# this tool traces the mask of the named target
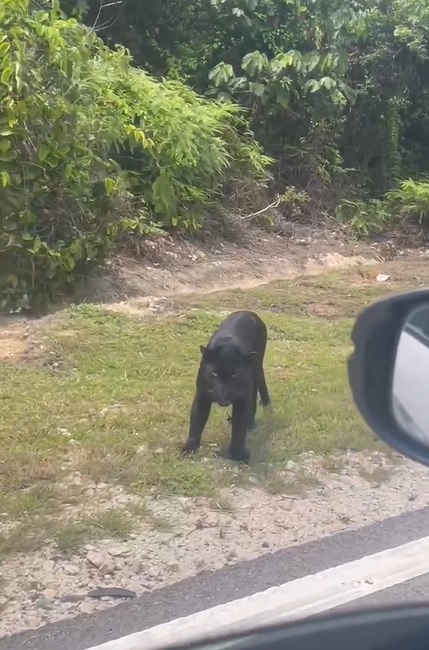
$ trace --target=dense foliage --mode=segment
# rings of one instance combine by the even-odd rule
[[[386,215],[381,213],[377,226],[377,213],[386,193],[408,177],[424,183],[429,167],[429,131],[428,102],[429,80],[429,0],[225,0],[148,0],[144,3],[123,0],[118,4],[88,0],[62,0],[65,10],[78,12],[111,45],[120,42],[130,48],[136,62],[156,75],[183,79],[199,92],[234,100],[251,110],[252,128],[266,151],[277,159],[281,189],[293,185],[317,195],[318,207],[331,209],[343,199],[349,202],[348,215],[352,204],[372,214],[367,230],[377,230],[385,224]]]
[[[429,0],[148,0],[3,0],[0,6],[0,299],[2,306],[24,306],[72,283],[109,252],[119,237],[169,228],[199,229],[207,212],[217,210],[229,193],[236,195],[264,180],[271,157],[275,163],[271,189],[283,195],[285,215],[294,219],[330,213],[364,234],[381,230],[397,219],[408,219],[423,224],[429,220]]]
[[[92,264],[104,258],[121,234],[129,232],[146,233],[164,227],[198,228],[204,209],[218,199],[223,184],[238,176],[254,180],[262,177],[268,160],[244,130],[237,106],[202,99],[188,87],[177,81],[158,82],[141,70],[131,66],[129,54],[122,48],[113,51],[106,47],[94,32],[73,18],[64,19],[54,1],[51,10],[45,2],[36,7],[27,0],[3,0],[0,9],[0,303],[3,308],[19,308],[49,297],[84,275]]]

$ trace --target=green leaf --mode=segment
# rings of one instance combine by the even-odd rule
[[[20,93],[22,90],[22,84],[21,69],[21,65],[19,61],[15,61],[15,79],[17,92]]]
[[[320,79],[320,85],[323,86],[329,90],[336,87],[336,83],[335,80],[330,77],[326,76],[325,76]]]
[[[213,82],[216,87],[218,87],[224,84],[227,84],[230,79],[234,77],[234,72],[232,66],[223,62],[221,62],[213,68],[209,73],[208,77]]]
[[[1,139],[0,142],[0,152],[3,153],[4,153],[10,149],[11,145],[11,144],[10,140],[5,139]]]
[[[9,148],[8,150],[4,152],[0,152],[0,161],[7,163],[9,163],[17,158],[17,152]]]
[[[307,91],[312,93],[316,92],[321,89],[321,84],[318,80],[314,79],[310,79],[303,85],[303,89],[304,95]]]
[[[10,50],[10,43],[8,42],[2,42],[0,45],[0,57],[4,57],[6,53]]]
[[[50,148],[46,145],[45,144],[41,144],[38,150],[38,157],[41,162],[45,161],[50,152]]]
[[[105,186],[106,193],[111,196],[114,192],[116,188],[116,183],[113,179],[109,178],[105,178],[104,182]]]
[[[304,60],[306,67],[307,72],[311,72],[316,68],[319,63],[320,59],[320,55],[316,52],[312,52],[305,55]]]
[[[346,72],[348,68],[349,60],[348,56],[346,52],[342,52],[339,56],[336,68],[336,71],[339,76],[343,76]]]
[[[38,253],[40,249],[44,248],[43,247],[43,244],[40,238],[38,237],[37,236],[34,240],[33,245],[33,253]]]
[[[276,100],[283,108],[287,108],[289,106],[290,100],[290,92],[288,88],[284,86],[282,86],[278,88],[276,96]]]
[[[257,97],[261,97],[264,94],[265,90],[265,84],[259,83],[251,83],[250,85],[249,83],[249,88]]]
[[[0,174],[1,182],[3,187],[8,187],[6,186],[10,185],[10,177],[7,171],[1,171]]]
[[[7,84],[9,81],[12,74],[12,69],[9,65],[8,67],[4,68],[1,75],[0,80],[2,84]]]
[[[242,67],[248,74],[253,75],[257,72],[261,72],[263,70],[268,67],[268,60],[265,54],[261,54],[257,49],[256,51],[246,54],[243,58],[241,64]]]

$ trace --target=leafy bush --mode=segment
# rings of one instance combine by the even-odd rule
[[[337,206],[336,213],[337,219],[342,223],[348,223],[351,229],[359,235],[368,235],[381,232],[387,228],[394,220],[394,216],[388,210],[385,203],[381,200],[344,200]]]
[[[398,188],[393,189],[386,193],[386,203],[395,214],[402,218],[408,218],[414,220],[418,220],[420,224],[429,222],[429,180],[416,181],[409,179],[401,182]]]
[[[279,211],[287,221],[298,221],[303,222],[311,220],[313,208],[313,202],[312,198],[307,191],[298,188],[290,185],[280,197],[280,202]]]
[[[417,221],[421,224],[429,224],[429,180],[416,181],[409,179],[401,182],[397,188],[388,191],[381,200],[343,200],[337,208],[336,214],[339,221],[350,224],[351,228],[359,234],[367,235],[383,231],[395,221],[401,219]]]
[[[122,113],[124,121],[129,119],[129,110],[133,107],[132,122],[127,128],[128,141],[126,150],[122,149],[117,159],[123,168],[134,172],[133,189],[144,195],[152,218],[168,227],[182,226],[189,230],[197,229],[209,204],[221,198],[222,187],[237,175],[242,179],[263,180],[270,159],[262,154],[252,135],[245,129],[246,125],[238,106],[205,100],[180,82],[172,81],[157,82],[141,70],[129,68],[126,73],[112,74],[111,70],[101,70],[100,74],[110,74],[113,96],[117,100],[110,110]]]
[[[103,258],[109,249],[116,234],[124,229],[140,227],[144,210],[143,201],[138,202],[134,219],[130,219],[126,211],[118,218],[119,200],[127,198],[121,171],[108,159],[109,146],[122,138],[122,125],[117,115],[104,114],[100,111],[105,81],[97,79],[94,69],[93,51],[97,49],[97,39],[74,20],[63,22],[55,11],[31,13],[27,0],[5,0],[0,7],[0,293],[2,307],[27,307],[37,294],[40,299],[71,282],[91,263]]]
[[[261,177],[268,162],[250,135],[239,135],[243,120],[235,108],[207,102],[179,83],[159,83],[132,67],[125,49],[109,50],[94,33],[73,19],[63,20],[55,0],[51,11],[32,11],[30,0],[3,0],[0,6],[0,306],[4,308],[25,308],[69,286],[93,264],[105,258],[120,233],[130,231],[144,234],[166,226],[197,228],[205,207],[216,199],[223,182],[232,174],[243,173],[254,179]]]

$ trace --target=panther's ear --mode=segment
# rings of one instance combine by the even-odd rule
[[[204,360],[206,361],[210,361],[212,358],[212,353],[213,351],[206,347],[201,345],[200,348],[201,354]]]

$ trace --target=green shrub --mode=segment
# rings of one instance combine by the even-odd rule
[[[144,228],[146,214],[143,200],[137,200],[127,192],[125,179],[120,170],[109,158],[109,148],[124,137],[120,116],[102,110],[106,84],[104,79],[97,79],[95,54],[108,60],[110,54],[99,46],[97,38],[74,20],[62,21],[56,11],[31,13],[28,0],[5,0],[0,7],[0,298],[2,307],[26,308],[33,302],[46,298],[73,281],[93,263],[105,257],[118,233],[131,228]]]
[[[73,19],[63,20],[55,0],[51,11],[32,11],[30,0],[4,0],[0,5],[0,306],[7,309],[28,307],[61,291],[87,273],[90,266],[104,259],[114,245],[118,235],[129,231],[145,234],[165,226],[197,228],[204,210],[218,195],[223,183],[233,174],[243,174],[252,179],[261,178],[268,161],[250,135],[242,134],[242,118],[235,107],[206,102],[180,83],[160,83],[132,67],[128,53],[122,49],[110,51],[94,33]]]
[[[417,181],[409,179],[400,182],[399,187],[388,191],[381,200],[343,200],[337,208],[336,215],[339,221],[350,224],[351,228],[359,234],[367,235],[380,232],[384,230],[400,219],[412,221],[417,221],[421,224],[429,224],[429,180],[423,180]]]
[[[311,197],[307,191],[298,188],[290,185],[280,197],[283,216],[288,220],[293,221],[306,221],[310,220],[313,207],[313,202]]]
[[[348,224],[355,233],[367,236],[371,234],[380,233],[393,223],[394,217],[388,210],[385,203],[381,200],[344,200],[337,206],[336,213],[337,219],[342,223]]]
[[[263,180],[270,159],[263,154],[250,133],[245,130],[245,122],[237,105],[205,100],[180,82],[172,81],[157,82],[141,70],[129,68],[125,74],[121,71],[101,70],[100,74],[109,74],[112,83],[113,111],[122,113],[124,121],[128,121],[129,109],[133,108],[132,123],[127,126],[127,149],[122,148],[117,158],[122,168],[127,169],[134,174],[133,190],[144,195],[152,218],[166,227],[184,227],[190,230],[198,228],[205,213],[212,202],[220,200],[222,187],[237,175],[242,179]]]
[[[401,218],[407,218],[413,220],[417,220],[420,224],[429,222],[429,180],[416,181],[409,179],[401,182],[398,188],[390,190],[386,195],[386,202],[390,209]]]

